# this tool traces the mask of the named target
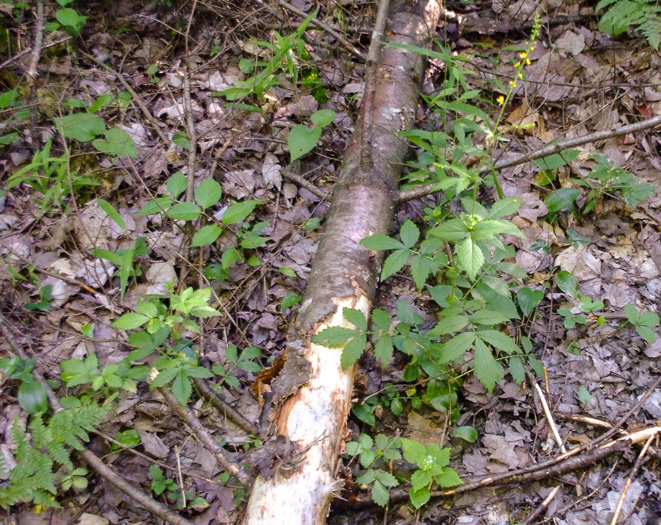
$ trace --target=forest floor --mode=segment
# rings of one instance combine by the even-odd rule
[[[257,374],[278,356],[306,282],[344,150],[352,134],[361,102],[367,50],[377,5],[361,0],[291,2],[299,10],[335,27],[347,44],[311,24],[291,48],[282,43],[304,20],[287,9],[260,2],[158,2],[90,2],[72,5],[85,22],[55,16],[56,4],[46,5],[45,47],[40,54],[34,88],[29,87],[30,52],[9,60],[32,45],[36,31],[35,12],[16,4],[0,4],[4,30],[0,48],[0,127],[0,319],[8,337],[0,341],[0,358],[13,354],[9,339],[31,356],[48,379],[60,380],[60,362],[96,356],[99,366],[86,359],[92,376],[106,365],[120,363],[129,353],[126,332],[112,324],[150,294],[168,294],[167,286],[213,288],[212,306],[223,314],[206,320],[194,340],[204,366],[214,367],[223,398],[251,421],[259,421],[260,407],[251,388]],[[504,197],[520,197],[521,206],[511,219],[524,236],[511,239],[512,258],[523,272],[509,279],[521,316],[502,329],[530,348],[546,372],[536,378],[565,448],[590,442],[616,423],[620,434],[657,425],[661,417],[661,341],[656,338],[661,289],[661,140],[651,129],[586,144],[552,167],[526,162],[498,172]],[[496,120],[502,110],[501,141],[489,152],[496,163],[538,149],[553,140],[573,138],[661,116],[661,55],[631,30],[615,38],[600,31],[591,2],[449,2],[435,38],[462,61],[467,90],[480,90],[474,103]],[[467,374],[454,397],[429,399],[427,375],[410,382],[403,376],[408,357],[400,351],[385,368],[368,354],[361,359],[354,412],[348,424],[347,442],[366,434],[406,437],[451,448],[451,465],[462,478],[500,474],[538,464],[561,453],[538,393],[528,379],[519,384],[508,373],[491,394],[474,375]],[[538,481],[526,481],[433,499],[419,510],[401,498],[379,508],[356,483],[348,483],[347,503],[333,506],[329,524],[424,523],[501,525],[520,522],[552,492],[555,497],[532,523],[581,524],[608,523],[622,500],[620,523],[647,525],[661,522],[660,450],[654,441],[632,471],[643,445],[634,445],[593,465]],[[245,493],[221,479],[214,458],[165,406],[159,393],[143,384],[120,391],[109,416],[91,437],[89,447],[129,480],[176,509],[184,491],[189,504],[180,512],[196,524],[233,523],[240,519]],[[96,474],[86,487],[59,491],[60,510],[23,502],[0,512],[0,523],[25,524],[161,523]],[[160,213],[138,214],[158,196],[185,194],[187,183],[171,176],[192,171],[197,181],[212,178],[222,186],[221,200],[208,197],[201,248],[190,247],[191,221],[183,201],[176,221]],[[374,306],[397,318],[405,303],[429,327],[438,322],[439,304],[403,269],[380,284]],[[197,400],[194,406],[236,463],[260,442]],[[11,426],[28,415],[19,403],[18,380],[4,375],[0,384],[0,430],[4,463],[11,466],[14,455]],[[441,191],[402,203],[397,209],[393,232],[410,219],[423,226],[443,197]],[[309,143],[289,137],[322,108],[335,112]],[[421,91],[434,98],[448,72],[442,61],[432,58]],[[417,110],[417,128],[429,131],[447,130],[452,113],[442,118],[422,104]],[[543,15],[537,43],[523,59],[517,58],[528,43],[536,10]],[[350,481],[362,473],[360,462],[348,455],[340,473]],[[278,68],[251,85],[261,67],[284,48]],[[79,23],[80,36],[49,46],[69,35],[54,20],[73,28]],[[499,199],[495,188],[483,187],[479,198],[486,204]],[[476,429],[476,440],[452,436],[458,427]],[[232,202],[247,202],[232,221],[224,214]],[[404,480],[407,468],[392,463],[383,467]],[[80,390],[53,383],[60,395],[80,395]],[[524,78],[517,80],[516,60],[527,60]],[[422,154],[412,144],[410,172]],[[518,84],[506,101],[501,99],[510,80]],[[195,129],[196,156],[191,160],[191,128]],[[164,474],[160,493],[155,485],[155,470]],[[0,487],[6,486],[8,474],[0,472]],[[118,449],[107,435],[129,448]],[[238,105],[229,104],[233,87]],[[85,115],[74,123],[67,115]]]

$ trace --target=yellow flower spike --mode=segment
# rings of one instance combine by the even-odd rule
[[[530,59],[526,59],[526,65],[531,65],[531,61]]]
[[[516,81],[510,81],[509,84],[510,88],[515,88],[516,86]]]
[[[535,50],[535,46],[533,46],[530,48],[530,52],[533,52]]]
[[[528,55],[528,53],[526,52],[521,52],[519,55],[521,59],[525,59]]]
[[[515,68],[517,68],[521,66],[521,62],[519,61],[520,62],[516,62],[514,65]]]
[[[502,105],[503,104],[505,99],[503,95],[501,95],[496,99],[498,103]]]
[[[517,76],[517,79],[523,79],[524,76],[523,73],[519,73]]]

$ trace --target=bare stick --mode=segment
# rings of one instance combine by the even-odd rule
[[[191,25],[197,4],[197,0],[194,0],[185,34],[185,69],[183,83],[183,97],[187,131],[190,142],[190,146],[188,160],[188,176],[186,194],[186,201],[193,202],[193,196],[195,179],[197,140],[197,135],[193,115],[193,111],[191,97],[191,89],[190,78],[191,74],[189,46],[189,37]]]
[[[372,154],[372,137],[373,133],[372,118],[374,110],[374,98],[376,90],[377,66],[378,66],[380,45],[384,35],[388,12],[389,4],[389,0],[380,0],[379,6],[366,61],[365,83],[364,88],[362,124],[360,141],[361,153],[361,169],[365,172],[371,171],[373,167]]]
[[[38,99],[37,86],[36,82],[38,73],[38,65],[42,49],[44,28],[44,4],[43,0],[37,0],[36,28],[35,29],[35,39],[31,54],[29,67],[27,72],[28,78],[28,83],[31,89],[32,105],[30,109],[31,130],[33,147],[37,148],[37,136],[36,132],[37,124],[37,115],[38,111],[37,106]]]
[[[365,55],[348,41],[339,33],[323,22],[313,19],[310,23],[318,27],[333,37],[340,43],[350,52],[362,60],[365,60]],[[278,5],[304,18],[304,19],[310,15],[283,0],[277,0]]]
[[[225,450],[219,445],[217,441],[204,426],[196,415],[187,407],[183,405],[175,398],[173,394],[166,389],[159,389],[159,392],[163,395],[171,409],[189,426],[195,435],[206,448],[213,454],[220,465],[228,472],[236,477],[243,486],[249,485],[250,478],[246,472],[227,458]]]
[[[559,491],[560,486],[556,486],[549,494],[544,500],[541,505],[536,508],[533,512],[526,517],[522,523],[525,524],[530,524],[534,522],[549,506]]]
[[[86,449],[79,453],[86,463],[100,475],[156,516],[174,525],[194,525],[189,521],[155,500],[119,475],[90,450]],[[27,360],[28,356],[22,348],[18,346],[12,334],[4,317],[0,314],[0,331],[14,353],[22,359]],[[33,376],[45,389],[50,404],[55,411],[64,410],[59,399],[39,370],[33,369]]]
[[[327,193],[308,181],[303,177],[284,168],[281,173],[288,179],[294,182],[308,191],[321,199],[327,199],[328,195]]]
[[[552,143],[530,153],[520,155],[509,160],[496,163],[493,169],[499,170],[558,153],[566,149],[628,134],[640,132],[661,125],[661,114],[652,118],[610,130],[600,131],[581,136]],[[397,201],[402,202],[425,196],[438,191],[438,183],[431,183],[400,191]],[[483,166],[479,173],[483,174],[491,170],[490,166]]]
[[[562,439],[560,436],[556,425],[550,409],[543,392],[537,383],[531,373],[529,378],[533,384],[541,403],[548,423],[551,429],[553,435],[559,447],[563,453],[568,453],[565,447]]]

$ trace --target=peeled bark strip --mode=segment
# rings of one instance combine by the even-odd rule
[[[357,132],[346,153],[335,188],[325,230],[322,235],[300,311],[290,332],[283,369],[271,385],[271,418],[275,435],[284,437],[290,444],[289,453],[273,456],[273,469],[264,469],[254,482],[244,520],[244,525],[307,525],[324,523],[332,497],[337,494],[342,484],[335,479],[340,444],[350,406],[355,367],[344,371],[340,367],[341,348],[328,348],[310,342],[313,336],[330,326],[351,326],[343,318],[343,307],[358,309],[368,318],[380,268],[378,256],[360,246],[360,240],[371,235],[388,233],[392,218],[398,182],[407,152],[407,143],[398,136],[398,132],[409,129],[414,121],[420,80],[424,72],[424,60],[417,54],[384,45],[377,67],[374,100],[363,110],[372,112],[368,121],[372,123],[372,168],[369,172],[361,171],[361,133]],[[387,42],[426,46],[437,25],[441,9],[440,0],[392,0],[387,33]],[[360,120],[355,130],[362,129]]]

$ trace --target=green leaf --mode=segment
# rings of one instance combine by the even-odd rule
[[[322,128],[330,125],[333,121],[336,115],[335,111],[328,109],[319,110],[312,114],[310,118],[313,124]]]
[[[139,313],[149,317],[149,318],[153,318],[158,316],[158,309],[156,305],[150,302],[138,301],[137,305],[136,307]]]
[[[393,348],[392,337],[388,334],[386,334],[377,341],[374,347],[374,355],[376,359],[380,361],[381,365],[384,366],[388,364],[392,358],[393,354]]]
[[[229,225],[238,223],[246,219],[258,204],[262,204],[262,201],[258,200],[248,200],[232,204],[223,214],[222,218],[222,222]]]
[[[71,35],[76,37],[80,35],[80,32],[87,18],[88,17],[79,15],[75,9],[67,8],[63,8],[56,11],[56,18],[58,22],[64,26]]]
[[[416,491],[410,488],[409,495],[410,499],[415,508],[418,509],[420,508],[428,502],[430,498],[430,491],[428,487],[424,487]]]
[[[341,359],[341,366],[343,370],[348,369],[358,361],[364,351],[367,342],[367,338],[366,334],[362,333],[352,339],[343,349]]]
[[[428,333],[429,337],[436,338],[440,336],[458,332],[464,328],[469,323],[468,317],[464,315],[457,315],[444,318]]]
[[[377,479],[372,486],[372,500],[378,505],[382,507],[386,506],[389,500],[389,493],[387,488]]]
[[[482,309],[477,311],[470,316],[470,321],[475,324],[488,325],[495,325],[506,322],[511,318],[507,314],[502,312],[489,309]]]
[[[151,383],[150,386],[152,388],[156,388],[164,386],[174,379],[180,372],[179,368],[174,367],[166,370],[161,370]]]
[[[401,438],[402,449],[404,457],[408,462],[412,463],[417,464],[420,457],[426,456],[426,449],[423,444],[413,440],[406,438]]]
[[[104,133],[106,129],[104,119],[92,114],[86,113],[77,113],[59,118],[53,119],[57,127],[61,130],[65,137],[70,138],[84,142],[92,141],[95,137]]]
[[[359,331],[347,328],[337,326],[333,326],[325,329],[318,334],[312,337],[312,342],[333,348],[340,346],[348,340],[360,333]]]
[[[472,240],[488,240],[496,238],[499,234],[506,234],[518,237],[524,237],[523,233],[513,223],[502,220],[495,220],[489,219],[478,222],[472,229],[471,234]]]
[[[172,385],[172,394],[182,405],[186,405],[192,393],[192,387],[190,379],[181,371],[176,377]]]
[[[417,242],[419,238],[420,234],[419,228],[409,218],[402,226],[400,230],[400,237],[403,243],[406,248],[410,248],[414,246]]]
[[[187,188],[187,178],[182,172],[178,172],[169,178],[166,184],[167,189],[174,198],[176,198],[184,192]]]
[[[362,311],[355,309],[345,307],[343,310],[343,317],[348,321],[355,326],[360,330],[364,332],[367,331],[367,322],[364,315]]]
[[[193,237],[190,247],[194,247],[205,246],[212,244],[216,241],[222,232],[222,228],[218,226],[214,225],[208,225],[201,228],[197,231]]]
[[[48,400],[45,388],[35,380],[29,377],[22,381],[19,387],[17,398],[20,406],[29,414],[33,416],[40,414],[42,414],[48,410]]]
[[[168,214],[172,219],[177,220],[181,220],[188,221],[193,220],[197,218],[201,215],[201,211],[199,207],[195,204],[190,202],[181,202],[176,204],[169,208]]]
[[[563,210],[569,210],[573,208],[574,203],[580,194],[579,190],[572,188],[561,188],[550,193],[546,198],[544,202],[548,210],[549,214],[553,215]]]
[[[99,205],[106,213],[122,230],[126,231],[127,227],[125,222],[121,216],[110,203],[103,199],[99,198],[97,201]]]
[[[478,245],[470,238],[464,238],[456,242],[456,251],[459,262],[470,278],[472,280],[474,280],[484,263],[484,254]]]
[[[518,211],[521,205],[521,197],[515,197],[513,198],[507,198],[501,199],[495,202],[489,211],[486,217],[490,219],[496,219],[514,214]]]
[[[431,272],[431,261],[428,256],[420,254],[413,256],[411,264],[411,274],[414,280],[414,282],[418,290],[422,290],[425,285],[427,278]]]
[[[557,273],[554,279],[556,285],[561,291],[570,296],[574,297],[577,291],[578,287],[578,283],[575,277],[569,272],[564,270]]]
[[[454,428],[452,434],[453,437],[459,438],[470,443],[475,443],[478,437],[478,432],[474,427],[468,426],[460,426]]]
[[[411,481],[412,489],[416,491],[426,487],[431,483],[432,479],[432,473],[428,470],[418,470],[413,473],[411,477]]]
[[[463,220],[456,218],[458,219],[452,219],[441,224],[429,230],[430,234],[438,238],[448,241],[458,241],[464,239],[470,235],[470,230]]]
[[[525,370],[523,365],[521,361],[518,357],[511,357],[509,360],[509,368],[512,378],[518,385],[522,385],[525,379]]]
[[[645,311],[640,313],[640,318],[638,324],[642,326],[654,327],[659,326],[660,322],[659,316],[653,312]]]
[[[544,293],[540,290],[535,290],[528,287],[523,287],[517,291],[517,301],[525,317],[531,314],[544,298]]]
[[[135,144],[131,136],[125,130],[118,128],[112,128],[106,132],[105,139],[97,139],[93,141],[93,145],[99,152],[114,156],[127,156],[131,158],[138,158],[138,153]]]
[[[447,488],[452,487],[463,484],[463,482],[455,470],[449,467],[443,467],[441,475],[434,476],[436,481],[440,487]]]
[[[375,235],[373,236],[367,237],[361,240],[360,244],[366,248],[374,251],[391,250],[397,250],[405,248],[403,243],[386,235]]]
[[[222,189],[220,185],[213,177],[209,177],[202,182],[194,191],[194,196],[196,201],[203,210],[218,203],[222,195]]]
[[[454,337],[442,345],[442,354],[437,364],[444,364],[453,362],[462,357],[467,350],[472,346],[476,338],[476,334],[473,332],[463,332]]]
[[[386,312],[383,309],[377,308],[372,311],[371,316],[371,320],[373,324],[381,330],[385,332],[389,331],[392,324],[392,317]]]
[[[475,340],[474,357],[474,361],[475,375],[491,394],[498,381],[503,377],[504,373],[502,367],[499,362],[495,360],[489,348],[479,339]]]
[[[652,344],[656,342],[656,334],[652,329],[647,326],[638,325],[636,328],[637,333],[648,343]]]
[[[551,171],[568,164],[574,160],[579,154],[581,150],[575,149],[571,150],[566,150],[558,154],[553,154],[549,156],[531,161],[537,166],[543,170]]]
[[[168,210],[172,203],[172,199],[167,196],[162,196],[164,197],[159,197],[150,201],[138,211],[137,215],[149,215],[154,214],[161,213]]]
[[[581,404],[586,404],[590,402],[592,398],[592,397],[587,389],[584,385],[580,385],[578,395],[578,399]]]
[[[429,288],[429,292],[436,303],[441,307],[446,308],[449,306],[448,299],[452,293],[452,286],[446,285],[438,285],[433,287]]]
[[[288,138],[288,143],[290,154],[290,162],[293,162],[304,155],[312,151],[321,137],[322,129],[319,127],[308,128],[307,126],[301,124],[293,127],[290,131]]]
[[[283,298],[281,302],[280,309],[283,310],[291,307],[300,302],[303,297],[299,294],[293,293],[289,293]]]
[[[477,338],[509,354],[515,354],[520,353],[520,350],[513,339],[509,336],[496,330],[484,330],[477,332]]]
[[[146,323],[150,320],[150,317],[139,313],[130,312],[123,315],[114,322],[113,321],[112,326],[121,330],[129,330],[134,329]]]
[[[387,257],[384,263],[381,275],[381,281],[384,281],[385,279],[401,270],[407,262],[411,253],[408,249],[403,249],[399,250],[396,250]]]
[[[291,267],[287,266],[282,266],[279,268],[279,272],[286,276],[295,278],[297,275],[295,271]]]
[[[394,487],[399,485],[399,483],[395,477],[391,474],[382,470],[378,470],[376,473],[376,479],[386,487]]]

